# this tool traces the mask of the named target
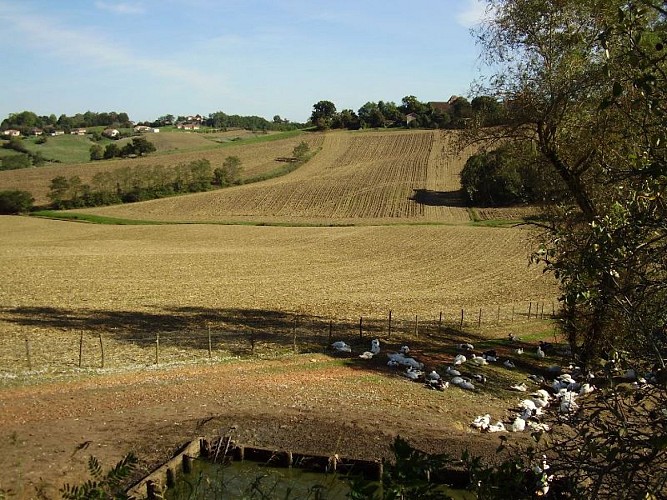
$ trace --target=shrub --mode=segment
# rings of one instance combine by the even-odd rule
[[[34,200],[31,194],[27,191],[13,190],[7,190],[3,191],[0,191],[0,214],[6,215],[9,214],[16,214],[28,212],[32,209]]]
[[[2,164],[0,170],[14,170],[19,169],[28,168],[32,166],[32,162],[30,156],[26,154],[21,154],[17,155],[6,156],[2,158]]]

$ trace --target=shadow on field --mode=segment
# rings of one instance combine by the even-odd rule
[[[241,357],[274,356],[292,352],[325,354],[343,360],[349,368],[390,376],[399,376],[403,369],[392,369],[387,366],[387,354],[399,351],[404,344],[410,347],[409,355],[424,364],[424,371],[436,370],[443,375],[457,354],[465,353],[458,344],[472,343],[478,355],[488,350],[495,350],[499,361],[479,368],[467,363],[459,368],[464,376],[486,375],[486,384],[475,384],[479,391],[492,392],[509,386],[523,379],[527,373],[545,373],[547,361],[535,359],[535,345],[502,338],[488,338],[478,331],[463,330],[434,321],[420,323],[416,332],[413,323],[396,321],[389,332],[387,319],[363,319],[362,323],[272,310],[252,309],[219,309],[188,307],[164,309],[154,312],[71,309],[44,307],[21,307],[16,308],[0,308],[0,319],[22,326],[48,331],[84,332],[95,337],[101,334],[107,341],[129,349],[156,346],[156,339],[164,349],[175,348],[182,355],[201,359],[207,351]],[[369,350],[374,337],[381,341],[381,353],[371,359],[360,359],[359,354]],[[351,346],[351,353],[335,353],[330,344],[341,339]],[[507,370],[501,363],[510,358],[517,368]],[[515,351],[521,346],[526,353],[519,357]]]
[[[424,189],[415,189],[412,198],[409,198],[422,205],[433,206],[467,207],[463,190],[449,191],[439,191]]]

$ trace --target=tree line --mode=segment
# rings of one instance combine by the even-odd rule
[[[48,196],[54,209],[65,209],[100,206],[143,201],[188,193],[199,192],[240,183],[242,170],[240,158],[232,156],[226,158],[221,167],[213,168],[208,159],[201,159],[172,166],[161,165],[126,167],[111,171],[100,172],[95,175],[90,184],[84,184],[78,176],[67,177],[59,176],[51,179]]]
[[[130,127],[131,123],[128,114],[124,112],[94,112],[88,111],[84,113],[78,113],[72,116],[62,114],[58,117],[54,114],[46,116],[39,116],[35,113],[31,111],[23,111],[18,113],[12,113],[0,123],[0,130],[4,130],[13,129],[20,130],[23,135],[29,135],[32,128],[38,128],[48,132],[56,129],[68,131],[75,128],[82,128],[99,126],[112,127]]]
[[[405,96],[399,105],[393,102],[367,102],[356,112],[348,108],[338,112],[333,102],[325,100],[314,103],[309,122],[319,130],[334,129],[386,128],[399,127],[430,128],[463,128],[474,123],[484,126],[493,126],[505,123],[506,117],[505,107],[500,100],[489,96],[478,96],[469,101],[465,97],[453,96],[448,102],[421,102],[414,96]]]

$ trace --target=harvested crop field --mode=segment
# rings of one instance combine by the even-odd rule
[[[49,204],[48,193],[51,180],[59,175],[68,178],[78,176],[83,183],[91,183],[95,174],[127,168],[136,168],[156,166],[173,166],[201,159],[209,160],[213,168],[220,167],[227,156],[237,156],[242,160],[244,178],[266,174],[283,165],[275,159],[281,156],[290,156],[294,147],[302,141],[307,142],[312,149],[318,148],[323,139],[322,134],[312,134],[292,135],[286,138],[250,144],[234,143],[217,144],[213,141],[194,134],[178,133],[158,133],[148,139],[160,137],[157,141],[169,154],[156,153],[142,158],[118,159],[68,165],[52,165],[36,168],[0,171],[0,188],[25,190],[32,193],[36,205]],[[165,136],[171,136],[171,140],[166,139]],[[191,138],[184,141],[182,137]]]
[[[368,349],[371,338],[379,338],[384,352],[396,351],[405,343],[428,368],[442,370],[452,362],[457,342],[472,342],[480,349],[495,348],[505,356],[514,352],[507,333],[520,334],[527,353],[539,339],[553,340],[552,314],[558,289],[551,277],[527,262],[537,236],[527,227],[484,227],[469,220],[520,219],[530,209],[478,210],[463,206],[458,175],[471,149],[457,154],[455,134],[420,130],[398,132],[365,131],[299,135],[274,141],[220,146],[143,158],[0,173],[2,189],[29,189],[44,202],[51,177],[79,175],[85,183],[98,171],[129,166],[177,164],[205,157],[216,166],[231,154],[241,157],[245,177],[270,173],[304,139],[315,153],[310,161],[283,177],[221,190],[121,206],[87,209],[88,213],[149,221],[164,221],[164,225],[101,225],[22,217],[0,217],[0,437],[5,453],[0,456],[0,494],[13,498],[57,498],[58,486],[87,479],[86,460],[92,454],[108,467],[130,450],[140,457],[142,474],[168,458],[178,446],[198,436],[233,431],[242,444],[370,459],[388,456],[390,443],[398,433],[426,451],[458,453],[465,448],[493,459],[497,438],[471,431],[469,423],[480,411],[505,420],[516,396],[507,388],[550,361],[528,356],[515,373],[494,365],[487,368],[488,383],[474,391],[428,391],[387,368],[385,355],[363,361],[356,355]],[[330,349],[331,340],[346,340],[354,349],[349,356],[336,356]],[[199,138],[181,143],[181,148],[207,146]],[[511,435],[512,441],[522,441],[526,435]]]
[[[0,217],[0,269],[0,372],[1,376],[0,435],[6,453],[0,459],[0,488],[19,498],[33,498],[38,491],[53,498],[59,485],[86,479],[86,459],[92,453],[109,466],[130,450],[139,454],[143,473],[168,457],[178,445],[201,434],[223,432],[236,425],[239,441],[254,445],[369,458],[386,456],[392,437],[399,433],[426,450],[458,452],[467,446],[483,454],[495,448],[495,438],[470,432],[467,423],[483,408],[502,418],[513,396],[505,387],[525,375],[489,369],[490,386],[474,393],[429,391],[387,370],[382,358],[362,366],[356,356],[340,361],[323,354],[331,324],[335,338],[345,338],[358,350],[365,350],[371,335],[380,337],[386,351],[409,341],[418,357],[439,370],[452,360],[455,342],[462,339],[501,348],[509,330],[526,334],[527,343],[550,333],[549,321],[524,318],[529,301],[551,304],[555,293],[554,283],[527,262],[531,234],[525,229],[466,226],[260,227],[203,225],[107,226],[19,217]],[[463,330],[454,329],[462,307],[467,311]],[[389,337],[386,320],[389,309],[393,311],[393,330]],[[213,352],[207,350],[206,334],[212,330]],[[359,318],[364,317],[364,338],[359,341]],[[436,324],[441,310],[445,318],[442,331]],[[479,309],[484,309],[481,328],[477,327]]]
[[[426,223],[458,223],[470,221],[470,216],[460,192],[459,174],[473,148],[458,152],[455,132],[430,131],[378,132],[359,131],[326,133],[316,155],[307,163],[291,174],[260,183],[131,205],[89,209],[83,212],[131,219],[169,221],[215,222],[246,221],[329,224]]]

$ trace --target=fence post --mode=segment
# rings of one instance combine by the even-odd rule
[[[414,334],[415,332],[415,337],[418,337],[418,315],[415,315],[415,329]]]
[[[82,361],[83,341],[83,331],[82,329],[80,333],[79,346],[79,356],[78,367],[81,368],[82,366]]]
[[[528,319],[532,318],[531,317],[532,306],[532,302],[533,301],[529,302],[528,315]]]
[[[296,334],[297,322],[297,318],[295,315],[294,319],[293,328],[293,352],[296,353],[297,351],[297,345],[296,340],[297,332]]]
[[[158,365],[159,365],[159,354],[160,336],[158,331],[156,334],[156,345],[155,360],[155,364]]]
[[[363,338],[363,318],[361,315],[359,322],[359,337],[361,341]]]
[[[461,329],[463,328],[464,320],[464,310],[462,307],[461,311],[460,328]]]
[[[552,319],[555,318],[555,306],[553,300],[552,303]]]
[[[32,370],[32,367],[31,352],[29,339],[26,335],[25,340],[26,352],[28,367],[29,370]]]
[[[392,310],[389,310],[388,327],[388,337],[389,339],[391,335],[392,319]]]
[[[211,329],[210,324],[207,324],[208,336],[208,354],[210,360],[212,357],[212,348]]]
[[[544,319],[544,301],[541,305],[541,314],[540,319]]]
[[[441,334],[442,324],[442,311],[440,311],[438,327],[438,332],[439,336]]]
[[[104,348],[102,336],[101,331],[99,334],[99,340],[101,352],[101,368],[103,369],[105,366],[105,361]]]
[[[482,308],[479,309],[478,322],[478,328],[482,327],[481,326],[482,314]]]

